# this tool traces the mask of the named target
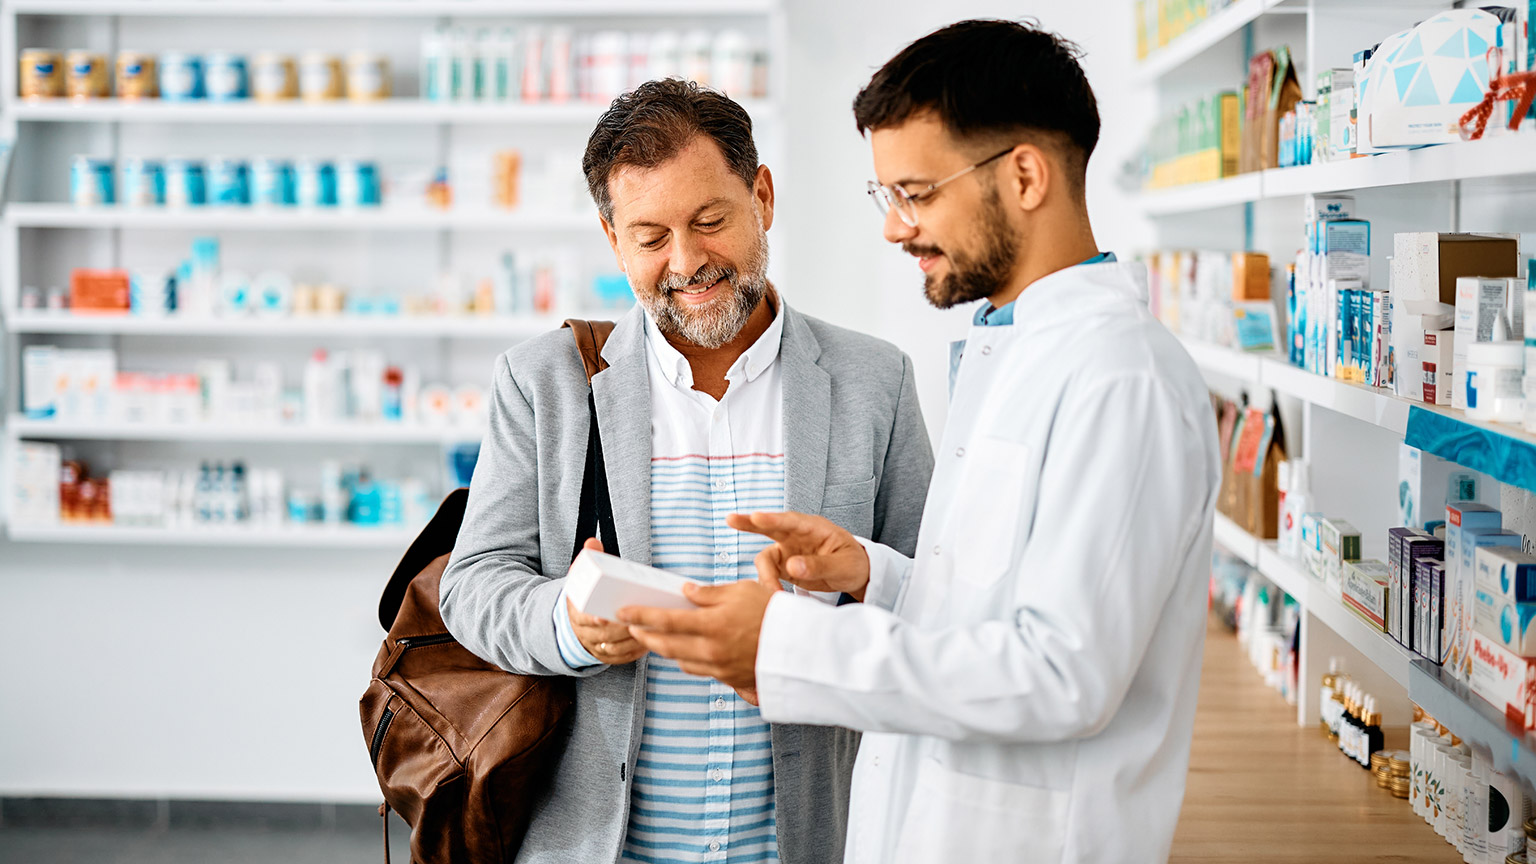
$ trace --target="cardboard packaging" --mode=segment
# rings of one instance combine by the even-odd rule
[[[1453,364],[1452,406],[1459,410],[1467,409],[1467,383],[1465,374],[1469,347],[1474,343],[1491,341],[1494,337],[1495,324],[1506,310],[1508,278],[1486,278],[1475,276],[1463,276],[1456,279],[1455,324],[1455,342]]]
[[[1420,301],[1435,301],[1455,306],[1456,280],[1462,276],[1511,277],[1518,275],[1519,259],[1519,234],[1456,234],[1427,232],[1395,233],[1393,251],[1393,290],[1397,300],[1404,304]]]
[[[1266,301],[1270,299],[1270,287],[1271,281],[1270,262],[1267,254],[1254,252],[1240,252],[1232,254],[1232,288],[1234,301]]]
[[[1536,627],[1531,627],[1532,619],[1536,614],[1536,582],[1536,557],[1523,553],[1517,548],[1486,547],[1478,550],[1474,623],[1475,632],[1495,641],[1505,648],[1522,657],[1536,657]]]
[[[1471,662],[1469,684],[1474,693],[1496,707],[1504,710],[1508,720],[1528,731],[1536,727],[1536,661],[1523,658],[1482,634],[1473,633],[1471,643]]]
[[[1436,332],[1424,332],[1423,344],[1420,350],[1423,388],[1422,401],[1428,404],[1450,406],[1453,399],[1453,383],[1455,363],[1454,353],[1455,331],[1445,330]]]
[[[1345,520],[1324,519],[1319,526],[1319,532],[1322,549],[1324,571],[1323,575],[1325,583],[1333,590],[1342,594],[1342,584],[1345,564],[1361,560],[1361,537],[1359,531]]]
[[[1278,137],[1281,118],[1302,100],[1302,93],[1288,47],[1266,52],[1254,56],[1249,65],[1239,170],[1243,173],[1279,167]]]
[[[1500,530],[1481,530],[1463,526],[1459,543],[1459,561],[1454,586],[1447,585],[1447,600],[1455,605],[1457,616],[1455,625],[1459,630],[1459,638],[1464,657],[1469,648],[1470,635],[1475,628],[1477,557],[1479,550],[1489,547],[1520,548],[1522,540],[1518,533]],[[1453,586],[1456,591],[1454,598],[1450,593]]]
[[[70,310],[78,314],[127,314],[131,308],[130,274],[123,270],[102,270],[76,269],[71,272]]]
[[[1413,619],[1413,583],[1422,561],[1435,559],[1444,560],[1445,544],[1443,540],[1427,535],[1416,535],[1403,538],[1401,552],[1400,591],[1395,603],[1395,610],[1403,625],[1398,629],[1401,635],[1400,644],[1411,650],[1417,650],[1411,623]]]
[[[1406,591],[1406,587],[1413,577],[1412,573],[1406,570],[1405,543],[1408,538],[1431,536],[1410,527],[1389,528],[1387,560],[1390,597],[1394,598],[1396,613],[1388,617],[1388,633],[1400,644],[1407,644],[1411,641],[1404,628],[1404,613],[1407,607],[1403,601]]]
[[[618,610],[627,606],[644,606],[680,610],[696,608],[683,594],[683,586],[694,581],[659,569],[629,562],[612,555],[585,549],[571,565],[566,578],[566,593],[576,608],[586,614],[612,621]]]
[[[1377,629],[1386,632],[1391,614],[1390,593],[1387,566],[1382,562],[1373,559],[1345,564],[1342,586],[1342,601],[1353,611]]]
[[[1444,646],[1443,592],[1445,563],[1438,559],[1422,559],[1414,575],[1412,594],[1412,605],[1415,618],[1411,625],[1414,631],[1413,641],[1416,646],[1415,652],[1437,664],[1443,664]]]

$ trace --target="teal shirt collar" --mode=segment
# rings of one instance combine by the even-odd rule
[[[988,301],[976,312],[973,322],[976,326],[1009,326],[1013,325],[1014,302],[995,309]],[[1113,252],[1101,252],[1075,266],[1084,266],[1103,263],[1114,263],[1118,260]]]

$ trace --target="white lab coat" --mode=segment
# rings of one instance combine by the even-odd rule
[[[756,676],[763,717],[772,722],[835,724],[865,731],[854,774],[846,861],[852,864],[930,864],[986,862],[1134,862],[1166,860],[1183,795],[1201,663],[1214,508],[1220,473],[1215,421],[1204,383],[1192,360],[1146,308],[1144,268],[1125,262],[1078,266],[1043,277],[1020,294],[1012,326],[971,328],[921,526],[916,560],[869,542],[872,572],[866,603],[835,608],[786,593],[772,599],[761,631]]]

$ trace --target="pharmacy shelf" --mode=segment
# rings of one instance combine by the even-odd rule
[[[1237,34],[1247,25],[1279,6],[1283,0],[1238,0],[1226,8],[1211,15],[1165,46],[1149,52],[1149,56],[1138,64],[1136,74],[1142,83],[1152,83],[1228,38]]]
[[[1496,770],[1518,774],[1528,783],[1536,783],[1536,736],[1525,732],[1502,711],[1470,691],[1467,685],[1454,679],[1440,667],[1424,659],[1416,659],[1409,666],[1408,697],[1437,721],[1454,731],[1457,736],[1480,746],[1490,753]]]
[[[1263,200],[1275,200],[1310,194],[1328,194],[1383,187],[1530,175],[1536,174],[1536,130],[1523,128],[1519,134],[1506,134],[1491,139],[1392,152],[1340,161],[1257,172],[1217,181],[1142,193],[1139,199],[1143,211],[1150,217],[1204,211]]]
[[[326,526],[236,527],[194,526],[183,528],[155,528],[106,525],[66,525],[32,526],[13,523],[8,526],[8,535],[11,542],[26,543],[125,545],[130,546],[244,546],[270,548],[323,548],[405,550],[420,530],[389,527]]]
[[[1208,210],[1239,205],[1262,198],[1262,174],[1255,172],[1214,181],[1145,192],[1140,197],[1142,208],[1147,215],[1161,215]]]
[[[560,327],[561,320],[548,316],[449,317],[376,316],[193,318],[33,313],[5,318],[5,328],[13,333],[71,335],[219,337],[362,337],[387,336],[494,340],[522,338]]]
[[[11,416],[5,430],[14,439],[130,441],[186,441],[271,443],[400,444],[450,444],[481,440],[484,429],[449,428],[399,424],[309,425],[212,424],[76,423]]]
[[[1217,512],[1214,517],[1215,521],[1214,539],[1215,543],[1238,557],[1250,566],[1256,568],[1259,564],[1259,541],[1224,514]]]
[[[1283,556],[1274,543],[1260,543],[1258,569],[1267,578],[1298,601],[1307,612],[1348,643],[1405,688],[1409,685],[1409,667],[1416,658],[1412,652],[1399,644],[1391,637],[1350,610],[1337,593],[1311,575],[1301,563]]]
[[[618,0],[9,0],[8,10],[20,15],[66,16],[157,16],[322,18],[379,17],[433,18],[442,16],[495,17],[587,18],[609,16],[692,16],[763,15],[775,9],[772,0],[650,0],[643,4]]]
[[[297,231],[320,230],[464,230],[542,232],[596,231],[598,220],[596,214],[539,212],[526,209],[507,211],[460,209],[439,211],[418,207],[390,206],[377,208],[273,209],[204,206],[184,209],[104,207],[83,208],[68,204],[14,203],[6,208],[5,221],[18,228],[242,230]]]
[[[1352,612],[1337,594],[1309,574],[1303,564],[1281,555],[1275,542],[1260,540],[1218,512],[1215,516],[1215,539],[1217,544],[1238,556],[1291,597],[1309,614],[1348,643],[1402,686],[1408,687],[1409,666],[1414,656],[1389,636]]]
[[[1256,384],[1260,382],[1261,354],[1243,352],[1194,339],[1180,337],[1182,344],[1201,369],[1245,382]]]
[[[338,101],[322,103],[287,102],[283,103],[137,100],[127,101],[114,99],[84,100],[57,99],[38,101],[13,100],[0,110],[19,122],[252,124],[448,124],[591,125],[609,105],[605,102],[519,103],[434,102],[415,99],[392,99],[366,103]],[[749,100],[742,103],[754,120],[763,121],[774,111],[770,102]]]

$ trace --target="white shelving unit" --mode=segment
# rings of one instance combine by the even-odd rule
[[[561,320],[553,316],[493,316],[481,317],[341,316],[218,318],[147,317],[118,315],[42,314],[15,315],[4,322],[11,333],[33,334],[133,336],[150,337],[362,337],[400,337],[434,339],[499,340],[522,339],[560,326]]]
[[[1211,183],[1147,192],[1138,197],[1141,211],[1152,220],[1163,248],[1256,249],[1280,264],[1292,260],[1303,238],[1296,198],[1309,194],[1354,193],[1357,217],[1372,221],[1373,255],[1392,255],[1392,234],[1401,231],[1536,231],[1535,211],[1526,203],[1536,170],[1536,135],[1524,129],[1482,140],[1360,157],[1345,161],[1257,172]],[[1484,451],[1518,449],[1522,459],[1536,440],[1517,426],[1469,421],[1464,413],[1399,397],[1392,392],[1323,377],[1292,366],[1277,352],[1248,353],[1187,340],[1184,345],[1215,387],[1226,389],[1235,381],[1265,401],[1271,391],[1278,398],[1289,457],[1305,457],[1312,466],[1312,508],[1348,519],[1362,529],[1366,558],[1384,555],[1385,529],[1395,524],[1397,450],[1412,423],[1448,420]],[[1219,515],[1214,530],[1217,542],[1297,601],[1302,610],[1298,723],[1317,723],[1317,686],[1330,656],[1344,656],[1350,673],[1364,680],[1404,721],[1409,698],[1419,702],[1458,733],[1490,745],[1500,761],[1536,782],[1536,739],[1504,728],[1496,711],[1356,614],[1301,564],[1280,555],[1275,543],[1256,538]],[[1453,3],[1406,0],[1400,4],[1294,3],[1240,0],[1141,65],[1141,81],[1151,92],[1176,102],[1220,89],[1240,87],[1246,71],[1230,39],[1259,50],[1290,42],[1306,98],[1310,99],[1317,70],[1347,65],[1351,51],[1371,45]],[[1531,498],[1524,490],[1502,488],[1507,528],[1533,532]],[[1474,454],[1458,453],[1455,458],[1477,461]]]
[[[1396,186],[1520,176],[1536,174],[1536,138],[1525,132],[1483,140],[1359,157],[1351,160],[1266,170],[1210,182],[1146,192],[1140,197],[1143,212],[1155,216],[1196,212],[1268,200]]]
[[[153,528],[83,525],[34,526],[14,524],[9,527],[9,540],[16,543],[75,544],[171,547],[178,546],[311,548],[405,550],[421,528],[373,528],[346,526],[291,526],[263,528],[196,526],[184,528]]]
[[[226,453],[221,444],[278,444],[285,453],[351,444],[400,449],[402,462],[442,471],[442,448],[481,438],[481,431],[398,426],[314,427],[94,425],[26,421],[19,414],[20,346],[40,342],[117,348],[121,367],[191,368],[167,350],[220,352],[246,360],[287,357],[287,385],[307,340],[344,339],[426,367],[449,384],[488,383],[490,353],[557,326],[567,315],[612,317],[612,311],[591,310],[564,289],[587,286],[573,277],[559,288],[551,314],[489,317],[149,317],[23,312],[17,308],[22,284],[60,285],[71,267],[166,268],[185,254],[183,237],[192,232],[220,235],[225,251],[231,269],[291,268],[295,276],[372,293],[423,293],[439,271],[463,267],[466,291],[508,247],[523,255],[572,252],[580,276],[615,270],[591,205],[567,194],[580,186],[579,157],[588,130],[608,105],[592,101],[489,103],[418,98],[419,35],[439,26],[560,25],[581,33],[602,29],[739,30],[769,52],[769,98],[743,100],[766,162],[782,154],[787,26],[779,0],[379,0],[0,0],[0,40],[15,58],[26,47],[89,48],[110,56],[121,47],[259,50],[376,50],[389,58],[397,96],[376,102],[304,102],[18,99],[15,62],[0,70],[0,133],[17,139],[12,199],[0,215],[0,332],[7,403],[0,412],[0,522],[9,504],[11,452],[21,440],[73,442],[129,469],[137,453],[165,460],[167,452]],[[307,152],[330,158],[375,158],[388,170],[385,207],[357,209],[77,207],[60,201],[68,156],[277,155],[286,158]],[[61,526],[56,530],[14,525],[10,539],[35,543],[298,545],[406,544],[414,532],[206,532]],[[492,150],[525,146],[522,203],[514,210],[492,210],[477,193]],[[435,164],[451,168],[456,206],[444,211],[412,204],[404,183]],[[332,266],[349,266],[355,278],[328,273]]]
[[[19,123],[146,123],[344,125],[367,124],[550,125],[591,126],[608,106],[604,103],[509,103],[438,102],[399,98],[367,103],[333,102],[314,104],[295,101],[282,103],[234,102],[168,102],[157,100],[124,101],[119,99],[16,101],[6,112]],[[741,103],[757,120],[767,120],[773,112],[773,103],[747,99]]]
[[[13,438],[28,439],[121,441],[186,441],[305,444],[447,444],[481,440],[485,430],[383,423],[338,425],[188,424],[146,424],[124,423],[102,424],[74,423],[13,417],[7,426]]]

